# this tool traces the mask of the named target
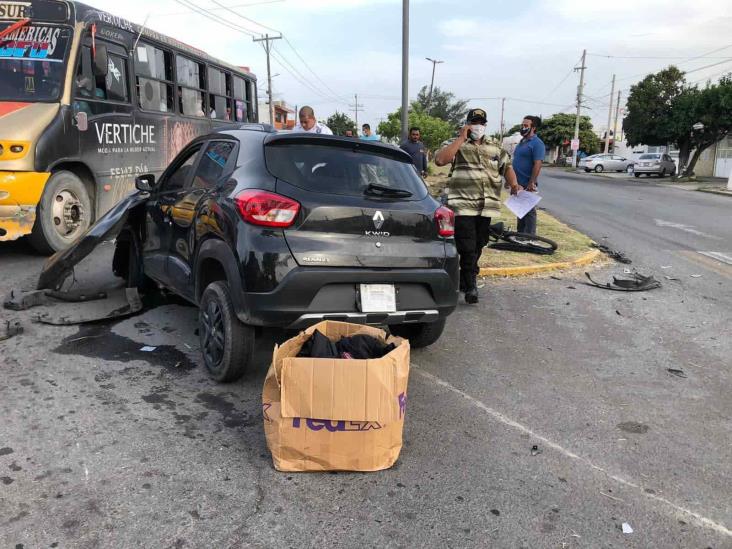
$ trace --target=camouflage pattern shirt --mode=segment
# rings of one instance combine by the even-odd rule
[[[500,145],[498,141],[485,137],[478,143],[469,141],[462,145],[456,155],[448,195],[448,205],[457,215],[472,216],[497,217],[500,212],[500,200],[503,177],[507,168],[511,167],[511,157]]]

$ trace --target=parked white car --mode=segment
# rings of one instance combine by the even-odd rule
[[[645,174],[649,177],[653,174],[663,177],[667,175],[673,176],[676,172],[676,165],[670,155],[666,153],[649,153],[641,155],[635,163],[634,168],[634,175],[637,179],[641,174]]]
[[[606,171],[614,171],[621,172],[628,171],[629,166],[633,166],[634,162],[622,156],[610,154],[597,154],[586,157],[579,162],[579,168],[583,169],[587,172],[593,171],[599,173]]]

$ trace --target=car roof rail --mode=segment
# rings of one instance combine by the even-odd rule
[[[264,123],[244,123],[237,126],[221,127],[215,130],[221,132],[229,132],[233,130],[255,131],[267,133],[275,133],[278,131],[272,125]]]

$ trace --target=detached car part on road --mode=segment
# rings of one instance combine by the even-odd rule
[[[102,241],[116,237],[113,272],[142,291],[156,284],[199,306],[199,332],[204,363],[213,377],[221,382],[240,378],[250,361],[257,328],[275,327],[300,329],[325,319],[389,326],[391,333],[409,339],[413,347],[429,346],[441,336],[447,316],[456,308],[458,293],[458,258],[454,243],[454,215],[431,197],[406,153],[392,146],[330,136],[275,132],[267,125],[245,124],[239,128],[196,138],[173,161],[157,183],[152,175],[137,177],[137,192],[121,202],[90,228],[76,244],[50,258],[41,275],[38,288],[59,289],[76,265]]]

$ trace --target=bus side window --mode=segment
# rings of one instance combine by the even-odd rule
[[[248,110],[246,100],[246,81],[242,78],[234,75],[233,80],[234,111],[234,120],[241,122],[248,122]]]
[[[208,85],[210,112],[209,115],[212,119],[227,120],[231,120],[231,86],[230,84],[231,76],[218,69],[208,66]]]
[[[172,54],[147,44],[141,43],[137,46],[134,62],[139,105],[143,110],[174,113],[173,75],[172,60]]]
[[[129,101],[127,70],[127,66],[126,59],[118,55],[108,53],[108,72],[105,80],[106,88],[106,98],[112,101],[125,102]]]
[[[180,55],[176,55],[176,63],[178,90],[180,105],[180,111],[183,115],[190,116],[205,117],[205,74],[203,65]]]

